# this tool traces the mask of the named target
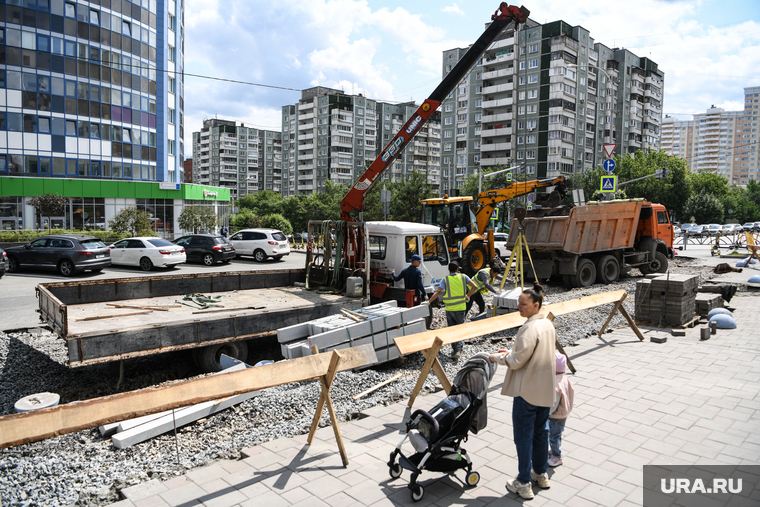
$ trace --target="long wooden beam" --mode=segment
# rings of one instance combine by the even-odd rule
[[[239,371],[183,381],[168,386],[154,387],[72,403],[44,409],[0,417],[0,448],[5,448],[111,423],[217,399],[294,382],[300,382],[324,376],[328,373],[332,356],[330,352],[275,363]],[[338,372],[376,363],[377,358],[372,344],[359,347],[342,349]]]
[[[459,325],[396,338],[395,342],[401,354],[404,355],[429,349],[433,346],[433,342],[436,337],[440,338],[443,345],[473,338],[521,326],[526,320],[516,312],[505,315],[471,322]],[[559,316],[596,307],[604,304],[617,303],[627,293],[623,290],[597,294],[543,306],[541,310],[542,313],[550,313]]]

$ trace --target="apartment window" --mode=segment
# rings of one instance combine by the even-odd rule
[[[172,77],[168,77],[168,90],[173,93],[176,93],[176,79]]]
[[[453,123],[453,118],[451,117],[447,117],[446,119],[445,117],[444,124],[447,125],[452,125]]]
[[[76,18],[76,9],[75,4],[70,2],[66,2],[65,4],[65,8],[64,12],[66,17],[75,18]]]
[[[533,99],[537,98],[537,90],[529,90],[528,93],[528,99]]]
[[[168,24],[168,28],[174,31],[176,31],[176,19],[174,15],[170,14],[169,13]]]
[[[517,144],[520,145],[524,144],[524,136],[518,136],[517,139]]]
[[[168,140],[168,144],[167,142],[168,148],[168,154],[171,155],[175,155],[176,143],[176,141],[174,140]]]
[[[453,104],[447,104],[445,107],[445,111],[448,112],[452,112],[453,110]],[[390,120],[389,115],[386,115],[386,120]]]
[[[537,43],[535,44],[531,44],[529,47],[529,51],[530,53],[534,53],[539,51],[539,44]]]
[[[172,46],[168,46],[168,60],[172,62],[176,62],[176,49]]]
[[[518,151],[517,154],[517,158],[518,160],[522,160],[524,157],[524,152],[520,151]]]
[[[457,128],[457,136],[462,136],[467,134],[468,129],[467,127]]]
[[[538,67],[538,59],[533,59],[529,61],[529,68],[533,69]]]
[[[451,130],[445,130],[444,133],[444,138],[451,138],[453,135],[453,131]]]
[[[123,35],[127,35],[131,37],[132,33],[131,29],[131,25],[130,23],[126,21],[122,21],[122,33]]]
[[[536,74],[528,76],[528,82],[529,84],[533,84],[538,83],[538,76],[539,75]]]
[[[457,116],[457,120],[458,122],[462,122],[467,121],[467,114],[460,114],[458,115]]]
[[[527,62],[524,61],[519,63],[519,69],[521,70],[525,70],[526,68]]]
[[[90,24],[93,24],[98,26],[100,25],[99,16],[99,11],[90,9]]]
[[[536,142],[536,136],[534,135],[530,135],[526,137],[526,143],[529,144],[535,144]]]
[[[168,120],[170,124],[175,124],[175,109],[171,108],[168,108]]]
[[[445,143],[444,146],[444,151],[452,151],[452,143]]]
[[[519,76],[519,84],[521,85],[525,85],[526,83],[526,78],[525,76],[521,76],[520,78]]]

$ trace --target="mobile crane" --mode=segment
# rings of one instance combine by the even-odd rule
[[[514,182],[503,188],[484,191],[477,195],[478,209],[473,213],[470,208],[472,196],[434,198],[422,200],[422,223],[439,226],[444,230],[447,243],[451,254],[458,257],[461,245],[461,253],[460,264],[464,273],[472,276],[494,259],[495,253],[493,231],[488,228],[494,209],[501,203],[529,193],[536,189],[554,186],[555,190],[545,199],[561,201],[565,195],[565,178],[561,176],[555,178]]]
[[[361,274],[366,283],[364,290],[368,290],[375,297],[388,297],[391,278],[388,271],[388,261],[402,263],[405,259],[386,259],[386,245],[373,243],[370,228],[362,221],[366,195],[382,174],[402,152],[450,93],[478,60],[486,49],[512,21],[517,26],[526,22],[530,13],[525,7],[510,6],[504,1],[491,17],[492,22],[436,88],[394,136],[364,173],[359,177],[341,201],[340,221],[327,223],[313,221],[309,223],[309,240],[306,253],[307,283],[335,288],[345,286],[348,278]],[[440,262],[449,255],[444,245],[439,256],[434,252],[429,254]],[[426,258],[430,241],[424,238],[434,234],[427,231],[428,236],[420,236]],[[407,227],[414,224],[396,222]],[[351,216],[352,212],[358,212],[358,217]],[[444,240],[441,234],[441,241],[433,244],[442,244]],[[433,284],[438,275],[433,274]],[[401,299],[395,296],[389,296],[393,299]]]
[[[488,46],[507,25],[513,21],[518,25],[526,22],[530,13],[525,7],[510,6],[503,1],[492,17],[492,22],[432,93],[403,126],[398,133],[388,144],[348,192],[341,202],[341,221],[356,221],[350,215],[353,210],[360,212],[359,221],[364,208],[364,200],[367,193],[378,180],[380,175],[390,166],[430,117],[440,106],[442,102],[477,61]]]

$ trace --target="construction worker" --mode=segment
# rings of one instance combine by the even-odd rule
[[[482,269],[476,273],[473,281],[476,285],[478,290],[471,295],[466,307],[466,314],[468,314],[474,303],[477,303],[479,310],[479,314],[484,313],[486,306],[483,297],[489,291],[495,294],[500,294],[499,290],[493,287],[492,285],[496,277],[504,273],[504,268],[501,262],[494,261],[490,267]]]
[[[394,281],[404,280],[404,286],[406,290],[414,290],[416,298],[415,302],[415,306],[419,305],[423,300],[424,302],[426,296],[421,272],[419,268],[421,264],[422,259],[420,255],[414,254],[411,258],[411,264],[406,268],[396,277],[395,270],[392,274]]]
[[[464,323],[466,314],[467,303],[469,299],[468,292],[473,293],[478,289],[475,283],[466,275],[459,273],[460,266],[456,261],[449,263],[449,275],[442,279],[436,291],[430,298],[429,303],[432,304],[439,295],[443,293],[442,299],[445,305],[448,326],[452,326]],[[452,343],[452,353],[451,357],[454,361],[459,359],[463,346],[463,342]]]

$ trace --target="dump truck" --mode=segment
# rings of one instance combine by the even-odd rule
[[[588,287],[596,282],[608,284],[615,282],[622,273],[626,273],[635,267],[645,274],[667,272],[669,259],[673,259],[673,228],[665,206],[641,200],[632,199],[588,203],[571,209],[568,216],[525,217],[522,221],[513,220],[507,246],[514,249],[518,235],[522,232],[526,243],[529,248],[536,276],[540,279],[546,279],[560,274],[568,287]],[[527,276],[534,276],[526,256],[522,272]]]
[[[193,359],[203,371],[221,371],[220,355],[224,354],[245,361],[249,344],[255,344],[255,340],[274,335],[280,328],[338,313],[341,308],[361,308],[368,301],[366,289],[358,292],[357,297],[349,297],[337,292],[308,290],[304,287],[306,280],[306,268],[256,271],[169,275],[39,284],[37,290],[40,318],[65,341],[68,354],[68,366],[77,367],[193,348]]]

